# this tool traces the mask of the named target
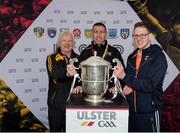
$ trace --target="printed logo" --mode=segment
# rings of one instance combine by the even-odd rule
[[[53,19],[47,19],[46,22],[49,23],[53,23]]]
[[[86,126],[84,127],[91,126],[96,126],[108,128],[111,127],[117,127],[114,121],[115,119],[116,121],[116,113],[113,111],[104,111],[106,112],[100,111],[94,111],[90,112],[86,111],[77,111],[77,119],[81,121],[80,124],[80,126]]]
[[[47,31],[48,35],[50,38],[54,38],[56,36],[57,30],[56,28],[50,27],[52,28],[48,28]]]
[[[43,36],[44,34],[44,28],[40,27],[35,27],[34,30],[33,30],[37,38],[38,37],[39,38]]]
[[[112,11],[107,11],[107,15],[111,15],[115,12]]]
[[[99,11],[94,11],[94,15],[100,15],[101,12]]]
[[[60,28],[60,33],[65,32],[71,30],[68,28]]]
[[[73,20],[74,24],[79,24],[80,22],[80,20],[74,20],[74,22]]]
[[[93,24],[94,23],[93,20],[87,20],[87,24]]]
[[[127,28],[122,28],[124,29],[120,29],[120,34],[123,39],[127,39],[129,35],[129,29]]]
[[[92,125],[96,122],[90,121],[91,122],[84,121],[80,123],[80,126],[94,126]]]
[[[61,11],[59,10],[54,10],[55,15],[56,14],[60,14]]]
[[[120,20],[115,20],[114,19],[113,24],[120,24]]]
[[[99,121],[98,124],[99,127],[116,127],[115,123],[112,121]]]
[[[87,11],[81,11],[81,14],[85,14],[83,15],[87,14]]]
[[[92,30],[90,29],[85,29],[84,32],[85,37],[89,39],[92,38]]]
[[[61,22],[59,23],[63,24],[67,23],[67,20],[65,19],[63,19],[59,21]]]
[[[120,14],[127,14],[127,11],[126,10],[122,10],[121,12],[120,10]]]
[[[75,39],[79,39],[81,34],[81,30],[79,28],[75,28],[73,31],[73,34]]]
[[[108,31],[108,37],[109,39],[113,39],[117,38],[117,29],[115,28],[109,28]]]
[[[78,49],[80,54],[87,46],[86,44],[82,44],[78,46],[80,47]]]
[[[67,14],[74,14],[74,11],[73,10],[69,10],[68,9]]]
[[[114,47],[122,54],[124,51],[124,49],[122,45],[118,44],[114,44],[113,47]]]
[[[147,56],[149,55],[145,56],[144,61],[145,59],[145,61],[149,59],[149,56]]]
[[[126,23],[129,24],[133,24],[133,20],[127,20]]]

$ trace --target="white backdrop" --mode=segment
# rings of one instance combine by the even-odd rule
[[[37,18],[22,36],[8,54],[3,60],[0,65],[0,77],[2,77],[8,85],[32,112],[44,125],[48,127],[47,112],[47,103],[48,80],[45,63],[47,55],[53,52],[57,41],[58,35],[61,31],[69,29],[74,32],[76,44],[75,51],[78,53],[87,45],[91,42],[90,35],[90,30],[93,24],[100,21],[106,24],[108,31],[108,43],[116,47],[121,51],[125,64],[126,64],[127,57],[134,49],[132,43],[131,34],[133,26],[136,22],[141,21],[140,19],[133,10],[127,2],[123,2],[115,0],[53,0],[41,14]],[[171,61],[167,57],[168,61],[168,69],[163,86],[165,90],[175,77],[179,73],[177,69]],[[125,29],[127,37],[123,38],[123,34],[121,32],[122,29]],[[40,32],[39,36],[36,35]]]

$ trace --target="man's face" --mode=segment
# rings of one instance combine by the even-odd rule
[[[107,34],[104,27],[102,26],[94,26],[92,32],[92,38],[95,44],[103,44],[106,39],[106,36]]]
[[[147,48],[150,44],[150,34],[148,30],[146,28],[142,27],[138,27],[134,29],[133,36],[132,35],[135,44],[137,48],[142,49],[143,49]]]
[[[67,35],[63,35],[60,40],[60,44],[61,52],[65,54],[71,52],[71,51],[73,47],[73,39],[71,35],[72,34],[65,34]]]

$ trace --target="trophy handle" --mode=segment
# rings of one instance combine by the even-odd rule
[[[67,102],[68,102],[71,96],[75,83],[76,79],[78,78],[80,80],[82,79],[80,78],[78,73],[76,73],[73,78],[73,79],[70,90],[69,95],[66,101]]]
[[[73,69],[77,69],[76,70],[80,68],[80,66],[76,67],[74,65],[75,62],[78,62],[78,59],[76,58],[72,58],[74,59],[70,59],[70,64],[75,68]]]
[[[111,81],[110,80],[114,79],[115,91],[114,95],[113,96],[110,100],[106,100],[105,102],[109,102],[113,100],[113,99],[117,97],[118,93],[119,92],[125,99],[125,95],[123,94],[122,87],[120,83],[115,75],[112,75],[110,79],[107,81]],[[110,69],[114,70],[117,66],[122,64],[119,59],[115,58],[111,61],[115,63],[117,63],[115,64],[117,65]]]
[[[69,95],[66,101],[67,102],[68,102],[71,96],[75,83],[76,79],[78,78],[80,80],[82,79],[80,78],[78,73],[76,73],[73,77],[73,79],[70,90]],[[78,60],[77,58],[72,58],[74,59],[70,59],[70,64],[75,68],[73,69],[77,69],[76,70],[80,68],[79,66],[77,67],[74,66],[74,63],[79,61]]]
[[[119,59],[115,58],[111,61],[118,64],[112,68],[110,69],[114,70],[116,66],[121,65],[122,64]]]

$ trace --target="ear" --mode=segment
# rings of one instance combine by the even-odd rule
[[[150,33],[149,35],[149,39],[152,40],[154,37],[153,33]]]

